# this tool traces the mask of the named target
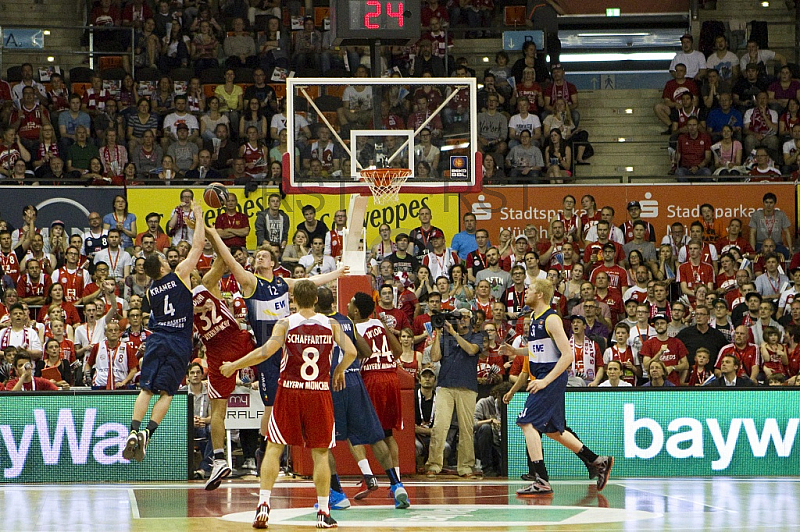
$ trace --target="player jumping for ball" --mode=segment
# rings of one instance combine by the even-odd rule
[[[256,252],[254,259],[254,273],[248,272],[233,257],[225,245],[218,245],[220,255],[240,286],[247,308],[249,321],[257,346],[263,346],[270,337],[274,326],[278,320],[289,316],[289,294],[293,289],[297,280],[274,275],[273,267],[278,264],[277,258],[272,251],[263,249]],[[261,434],[266,437],[268,422],[278,386],[279,366],[280,357],[273,357],[262,362],[256,366],[259,380],[259,389],[265,408],[261,423]],[[334,280],[348,272],[348,267],[342,265],[337,270],[308,278],[318,286]],[[266,443],[266,438],[256,454],[258,460],[263,454]]]
[[[220,373],[219,369],[222,362],[236,360],[256,348],[251,333],[240,328],[233,314],[222,299],[220,288],[220,280],[225,272],[226,266],[224,260],[219,257],[228,250],[214,227],[206,227],[208,239],[218,256],[211,268],[202,278],[202,283],[193,289],[194,317],[194,324],[205,347],[208,366],[208,388],[211,410],[211,438],[214,455],[213,468],[205,486],[206,491],[218,488],[223,479],[230,475],[231,470],[224,458],[225,428],[224,424],[228,399],[235,388],[236,382],[235,376],[227,378]]]
[[[193,219],[201,222],[195,224],[192,246],[185,259],[178,264],[173,272],[162,254],[154,254],[147,258],[144,264],[144,270],[153,281],[146,294],[151,310],[148,328],[152,333],[147,339],[141,370],[140,383],[141,390],[135,402],[129,433],[122,456],[128,460],[134,459],[140,462],[144,459],[149,440],[168,411],[172,399],[184,377],[192,355],[193,311],[192,292],[190,288],[190,274],[195,268],[205,242],[205,228],[200,205],[192,202]],[[157,393],[159,397],[153,407],[150,418],[144,430],[140,430],[141,423],[147,411],[152,397]]]
[[[228,378],[238,370],[268,359],[283,348],[280,364],[280,375],[275,399],[268,426],[268,442],[261,468],[259,502],[253,524],[253,528],[268,528],[271,490],[279,473],[281,455],[285,445],[308,446],[311,450],[314,464],[313,477],[317,495],[317,528],[332,528],[338,526],[329,513],[330,470],[329,465],[329,449],[335,445],[334,415],[331,390],[338,391],[345,387],[345,371],[356,358],[356,348],[336,320],[317,313],[314,309],[317,299],[317,287],[311,280],[299,280],[294,286],[294,295],[299,312],[278,321],[266,343],[239,360],[222,364],[221,373]],[[343,349],[344,355],[331,376],[331,358],[335,343]]]
[[[541,433],[546,435],[572,451],[583,461],[597,470],[597,490],[602,490],[607,483],[614,460],[612,456],[598,456],[585,446],[573,433],[566,431],[565,410],[565,393],[568,376],[567,371],[574,358],[561,319],[549,304],[553,295],[553,285],[546,279],[535,279],[526,291],[525,303],[533,309],[528,337],[528,349],[518,349],[503,343],[499,351],[500,355],[520,354],[526,356],[523,371],[512,388],[502,399],[507,405],[513,396],[532,375],[526,390],[530,392],[523,410],[518,416],[517,423],[523,431],[529,456],[534,465],[535,479],[530,485],[517,491],[518,496],[532,496],[553,494],[543,456]]]

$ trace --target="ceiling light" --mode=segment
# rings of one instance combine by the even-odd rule
[[[633,61],[671,60],[675,54],[674,52],[634,52],[630,53],[603,53],[595,54],[587,53],[561,54],[560,59],[561,63],[595,62]]]

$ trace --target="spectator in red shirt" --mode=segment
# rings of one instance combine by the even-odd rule
[[[712,172],[709,166],[712,160],[711,155],[711,138],[704,132],[699,132],[699,120],[695,117],[690,117],[687,122],[688,133],[681,135],[678,139],[676,158],[677,169],[675,175],[679,176],[678,181],[687,181],[686,176],[710,176]]]
[[[49,111],[37,102],[37,91],[32,87],[25,87],[22,91],[22,98],[20,102],[20,108],[12,113],[9,122],[12,127],[16,128],[20,141],[31,154],[36,151],[39,143],[41,130],[44,125],[51,125]]]
[[[681,96],[684,92],[690,92],[693,96],[693,100],[696,105],[699,101],[699,89],[692,79],[686,78],[686,65],[679,63],[675,66],[675,79],[670,80],[666,85],[662,93],[662,102],[655,104],[654,111],[659,120],[667,126],[667,128],[664,134],[671,134],[672,121],[670,117],[671,109],[678,109]]]
[[[237,196],[230,192],[225,203],[224,213],[220,214],[215,221],[215,227],[223,241],[229,248],[233,246],[246,247],[246,238],[250,232],[249,220],[245,214],[237,212],[238,200]]]
[[[689,371],[688,352],[685,346],[680,340],[668,336],[668,321],[665,315],[659,314],[649,319],[656,331],[656,336],[645,341],[640,352],[644,368],[649,371],[651,362],[661,362],[666,368],[666,373],[664,377],[676,386],[680,385],[683,373]]]
[[[399,337],[400,333],[402,329],[411,327],[405,312],[395,307],[394,300],[394,287],[388,283],[382,285],[379,290],[379,301],[375,311],[380,320],[384,323],[388,331]]]
[[[56,391],[60,389],[49,380],[33,376],[33,370],[34,366],[31,355],[25,349],[17,348],[17,352],[14,358],[14,366],[17,378],[9,380],[5,388],[6,391]]]

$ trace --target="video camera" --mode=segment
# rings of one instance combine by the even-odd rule
[[[455,311],[448,312],[438,312],[431,315],[431,326],[435,329],[442,329],[447,321],[455,327],[457,326],[459,321],[462,317],[462,313]]]

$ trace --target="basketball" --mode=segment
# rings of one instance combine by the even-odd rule
[[[217,182],[215,182],[208,185],[205,190],[203,196],[204,201],[210,208],[222,208],[224,205],[228,197],[228,192],[225,186]]]

